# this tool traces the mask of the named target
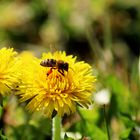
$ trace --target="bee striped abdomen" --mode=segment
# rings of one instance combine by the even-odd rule
[[[41,66],[48,67],[55,67],[56,65],[56,60],[52,59],[44,59],[46,60],[42,60],[40,63]]]

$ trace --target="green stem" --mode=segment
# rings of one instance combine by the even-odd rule
[[[110,140],[109,128],[108,125],[106,113],[105,109],[105,105],[103,105],[104,117],[106,126],[107,132],[108,140]]]
[[[52,136],[52,140],[61,140],[61,119],[58,115],[54,117],[52,123],[52,134],[53,132]]]

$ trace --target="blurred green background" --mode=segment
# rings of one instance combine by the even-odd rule
[[[140,0],[73,0],[0,0],[0,47],[13,47],[19,52],[26,50],[32,51],[36,56],[40,57],[42,53],[50,51],[50,44],[55,46],[59,50],[63,50],[70,54],[76,55],[78,59],[88,62],[93,66],[94,72],[98,80],[96,83],[96,92],[93,97],[94,105],[88,110],[78,108],[78,112],[68,117],[63,118],[63,135],[67,132],[67,138],[65,135],[65,139],[76,139],[91,140],[107,140],[107,136],[106,127],[104,119],[103,104],[106,104],[106,113],[111,140],[140,140],[140,84],[139,80],[140,76],[140,59],[139,55],[140,49]],[[51,140],[51,121],[36,113],[30,114],[24,109],[26,104],[20,104],[15,96],[4,97],[4,110],[0,109],[0,135],[1,139],[16,140]]]

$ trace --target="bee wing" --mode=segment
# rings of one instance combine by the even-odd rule
[[[58,51],[56,47],[55,48],[55,44],[50,44],[49,48],[50,46],[50,51],[54,56],[54,53]],[[55,54],[55,57],[53,59],[59,60],[60,59],[57,54],[56,56]]]

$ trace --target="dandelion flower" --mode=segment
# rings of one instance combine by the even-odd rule
[[[4,95],[5,93],[9,93],[11,90],[12,89],[16,87],[19,77],[20,74],[18,70],[19,62],[17,58],[16,57],[17,54],[14,50],[13,52],[13,48],[3,48],[1,49],[0,50],[0,94]]]
[[[31,69],[34,69],[33,64],[34,66],[34,62],[37,62],[34,60],[38,60],[37,59],[31,51],[22,51],[18,56],[20,63],[20,75],[21,73],[20,78],[20,82],[17,88],[16,89],[15,95],[16,94],[20,94],[18,92],[26,92],[24,90],[26,89],[22,88],[20,88],[20,91],[19,90],[19,85],[21,87],[21,86],[24,80],[25,81],[30,75]],[[26,69],[26,73],[25,71]],[[33,73],[33,70],[32,71]]]
[[[91,66],[88,64],[82,61],[83,62],[76,62],[76,58],[71,55],[67,56],[65,52],[58,52],[58,51],[54,53],[44,53],[41,60],[37,59],[34,59],[30,65],[31,68],[26,67],[25,69],[24,76],[22,83],[19,88],[23,91],[19,93],[21,98],[20,99],[21,102],[25,101],[29,101],[27,105],[27,109],[28,109],[32,112],[36,111],[40,111],[44,114],[49,118],[53,117],[54,112],[58,114],[61,117],[65,115],[65,114],[69,115],[74,112],[76,111],[76,105],[79,104],[80,106],[88,108],[89,106],[92,102],[92,93],[94,89],[94,83],[96,79],[93,75]],[[44,67],[40,65],[40,62],[42,62],[42,60],[48,60],[46,59],[50,59],[57,60],[55,61],[61,60],[69,64],[68,69],[69,70],[63,70],[61,71],[57,66],[52,68],[50,67]]]

